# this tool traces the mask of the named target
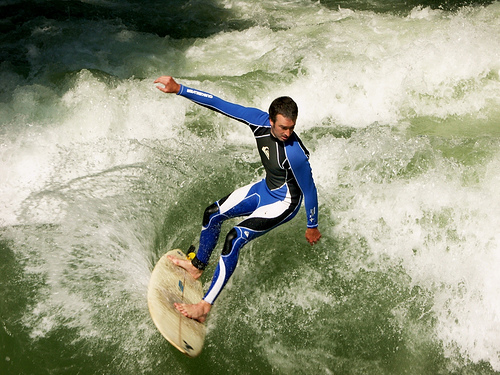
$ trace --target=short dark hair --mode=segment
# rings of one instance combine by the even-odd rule
[[[296,121],[298,114],[298,107],[294,100],[287,96],[282,96],[284,97],[279,97],[274,100],[271,104],[269,108],[269,116],[272,121],[276,123],[276,118],[278,114],[280,114],[285,117],[294,121]]]

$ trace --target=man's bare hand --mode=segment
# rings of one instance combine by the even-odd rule
[[[170,76],[161,76],[154,81],[154,83],[158,83],[164,85],[164,87],[160,86],[156,86],[159,90],[165,93],[173,93],[177,94],[179,92],[181,85],[180,85]]]
[[[318,228],[308,228],[306,229],[306,233],[305,235],[308,242],[312,245],[313,245],[318,242],[321,237],[321,234]]]

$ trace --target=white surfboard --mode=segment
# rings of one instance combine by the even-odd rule
[[[158,262],[152,273],[148,288],[148,305],[151,316],[156,326],[162,335],[175,347],[182,352],[191,357],[199,355],[202,350],[206,333],[206,325],[184,316],[174,307],[175,302],[192,304],[197,303],[203,298],[203,291],[201,282],[195,279],[183,269],[173,264],[166,256],[171,255],[180,259],[188,259],[180,249],[168,251]]]

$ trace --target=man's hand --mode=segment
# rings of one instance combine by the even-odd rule
[[[312,245],[313,245],[318,242],[321,237],[321,234],[318,228],[307,228],[306,231],[305,236],[308,242]]]
[[[155,83],[159,83],[163,85],[164,85],[164,87],[158,86],[156,86],[159,90],[165,93],[173,93],[177,94],[179,91],[181,86],[170,76],[162,76],[160,77],[153,82]]]

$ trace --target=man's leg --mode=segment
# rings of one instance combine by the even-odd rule
[[[221,225],[223,218],[218,215],[219,211],[219,201],[206,208],[203,219],[203,223],[202,232],[200,238],[200,245],[204,245],[198,251],[198,252],[192,260],[186,260],[173,257],[169,257],[173,263],[185,269],[193,278],[198,279],[202,274],[208,263],[209,258],[218,240]]]
[[[203,299],[205,301],[212,304],[221,292],[236,268],[241,248],[251,240],[264,233],[251,231],[237,226],[232,228],[227,235],[222,253],[212,279],[209,289]]]
[[[185,316],[204,322],[211,306],[229,280],[236,267],[241,248],[251,240],[260,236],[277,226],[286,222],[293,218],[300,209],[301,197],[291,198],[286,194],[282,195],[287,199],[279,199],[270,195],[264,180],[252,185],[250,189],[244,188],[239,189],[232,194],[220,205],[218,215],[226,215],[226,218],[251,214],[248,218],[232,229],[226,237],[224,247],[213,277],[210,287],[205,296],[199,303],[191,305],[187,304],[176,304],[176,308]],[[243,198],[238,200],[238,196]]]
[[[251,240],[265,233],[266,232],[254,232],[250,233],[248,229],[243,229],[235,226],[227,235],[222,253],[215,271],[210,288],[204,298],[198,304],[181,304],[177,303],[173,305],[185,316],[203,322],[205,321],[215,300],[218,296],[234,271],[239,257],[239,252],[244,245]]]
[[[300,198],[295,200],[285,201],[274,199],[274,203],[268,196],[259,201],[269,203],[259,207],[246,219],[232,229],[231,229],[226,238],[223,250],[217,266],[209,289],[203,299],[211,304],[214,303],[236,268],[241,248],[250,241],[266,233],[272,229],[292,219],[296,214],[300,207]],[[261,192],[262,198],[265,193]]]
[[[195,274],[199,277],[208,263],[211,254],[217,243],[219,237],[221,226],[223,221],[230,218],[247,215],[254,211],[258,206],[260,200],[258,195],[255,194],[256,186],[266,182],[263,180],[257,183],[248,185],[237,190],[207,208],[204,215],[203,221],[203,225],[200,237],[200,246],[196,255],[192,262],[186,261],[171,260],[176,264],[184,268],[193,275]],[[202,299],[198,304],[187,304],[175,303],[174,306],[185,316],[199,321],[204,322],[211,308],[212,304]]]
[[[207,208],[204,213],[203,224],[200,236],[200,244],[196,256],[192,262],[195,267],[201,270],[205,268],[218,241],[222,224],[226,219],[248,215],[254,211],[257,207],[259,202],[259,197],[254,193],[256,185],[262,182],[258,182],[238,189],[229,195],[223,198]]]

